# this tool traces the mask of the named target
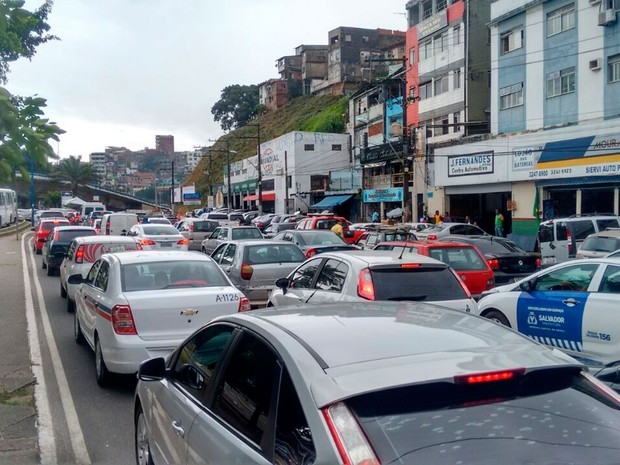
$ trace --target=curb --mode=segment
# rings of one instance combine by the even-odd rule
[[[31,223],[28,221],[22,221],[17,225],[19,235],[29,231],[31,227]],[[11,226],[4,228],[0,230],[0,237],[6,237],[15,234],[15,225],[11,225]]]

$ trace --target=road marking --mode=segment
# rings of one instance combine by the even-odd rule
[[[38,353],[38,370],[41,377],[37,376],[43,388],[37,397],[37,409],[43,407],[45,423],[39,435],[40,439],[41,461],[43,465],[56,464],[56,449],[53,434],[54,433],[52,424],[41,364],[40,346],[37,338],[36,323],[32,301],[31,287],[26,265],[26,249],[29,253],[33,272],[34,284],[36,290],[43,329],[50,354],[57,382],[60,398],[69,432],[69,436],[75,459],[76,465],[86,465],[91,463],[73,400],[71,396],[69,386],[52,330],[40,283],[37,276],[35,258],[30,247],[26,247],[26,234],[22,239],[23,258],[26,287],[26,299],[30,301],[30,307],[27,312],[32,312],[31,317],[34,323],[34,331],[29,331],[29,337],[31,341],[31,349],[36,346]],[[36,365],[33,358],[33,367]]]

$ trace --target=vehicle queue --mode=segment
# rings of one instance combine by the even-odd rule
[[[610,386],[620,389],[620,323],[614,323],[620,290],[620,257],[567,261],[542,269],[540,255],[529,253],[507,239],[496,239],[481,231],[459,233],[458,223],[426,229],[413,226],[368,224],[358,228],[345,221],[341,237],[331,229],[342,219],[328,215],[261,215],[221,211],[175,221],[156,216],[109,235],[104,227],[97,236],[85,227],[71,231],[60,219],[41,219],[41,224],[53,224],[41,246],[48,267],[60,257],[60,294],[74,314],[74,339],[94,350],[96,380],[102,387],[114,382],[115,374],[138,374],[135,407],[136,463],[197,463],[208,458],[217,463],[347,463],[430,462],[445,441],[480,442],[453,457],[466,457],[483,449],[499,460],[506,452],[497,450],[466,424],[449,440],[421,434],[422,413],[447,408],[451,413],[434,426],[446,429],[462,408],[472,419],[500,413],[485,429],[510,424],[504,438],[516,457],[542,457],[552,452],[539,441],[530,453],[520,449],[523,429],[539,427],[523,417],[513,423],[504,412],[514,405],[501,399],[520,398],[522,405],[544,407],[544,402],[567,402],[582,413],[598,407],[602,413],[594,422],[605,432],[567,439],[545,435],[557,454],[573,457],[585,443],[604,464],[607,442],[620,443],[620,397],[591,376],[583,361]],[[401,433],[392,433],[388,423],[369,424],[368,419],[387,414],[414,425]],[[391,406],[394,395],[432,395],[431,405]],[[277,224],[291,224],[267,240],[263,232]],[[63,234],[74,234],[70,243],[49,247]],[[573,399],[572,391],[592,390],[586,399]],[[102,223],[114,224],[114,214],[104,214]],[[212,441],[224,446],[214,452]]]

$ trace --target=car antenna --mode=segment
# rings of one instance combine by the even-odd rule
[[[404,253],[406,246],[403,246],[403,248],[398,258],[400,260],[402,260],[402,257]]]

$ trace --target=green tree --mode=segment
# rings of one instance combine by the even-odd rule
[[[67,181],[71,184],[71,189],[75,196],[78,196],[78,186],[93,182],[96,178],[93,168],[91,164],[82,162],[79,158],[72,156],[68,158],[60,160],[52,171],[52,175],[55,179]]]
[[[61,193],[58,191],[51,191],[49,192],[48,192],[43,202],[45,206],[50,207],[60,207],[61,205]]]
[[[232,85],[224,88],[221,93],[221,98],[212,107],[211,112],[214,116],[214,120],[219,122],[222,129],[226,131],[243,126],[256,117],[259,109],[258,86],[254,85]]]

